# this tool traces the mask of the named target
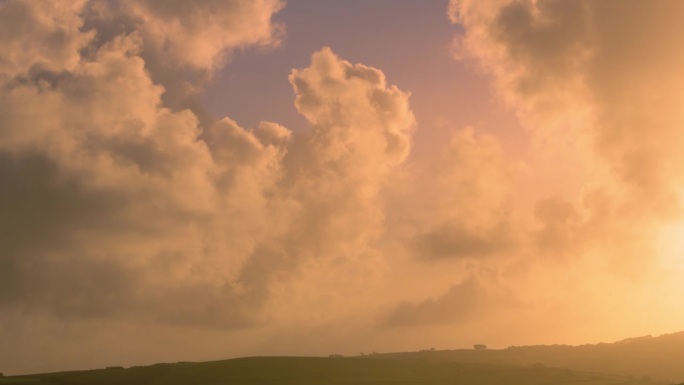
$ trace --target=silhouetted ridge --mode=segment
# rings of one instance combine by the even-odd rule
[[[542,365],[528,366],[497,365],[481,363],[464,363],[418,359],[384,359],[373,356],[344,358],[340,357],[267,357],[245,358],[224,361],[193,363],[159,364],[143,367],[135,367],[124,369],[115,367],[89,371],[56,373],[6,378],[0,380],[0,384],[65,385],[238,385],[328,385],[361,384],[464,385],[558,385],[648,385],[641,381],[631,381],[627,378],[572,371],[568,369],[550,368]]]
[[[425,359],[517,365],[533,365],[539,363],[552,367],[569,368],[575,370],[631,376],[635,378],[676,383],[684,382],[684,331],[655,337],[649,336],[629,338],[613,343],[588,344],[579,346],[557,345],[513,346],[506,349],[475,350],[471,349],[412,353],[394,353],[381,355],[385,357],[401,358],[418,357]]]

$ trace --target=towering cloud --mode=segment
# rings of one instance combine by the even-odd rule
[[[224,63],[228,51],[245,46],[273,42],[276,36],[269,17],[281,7],[280,2],[90,2],[35,2],[15,0],[1,3],[3,53],[0,77],[0,211],[0,311],[8,321],[26,313],[52,323],[57,316],[71,323],[90,322],[112,327],[124,320],[134,320],[143,329],[154,326],[226,330],[299,320],[321,296],[314,288],[324,279],[350,282],[371,273],[383,255],[372,246],[383,230],[383,215],[377,196],[386,176],[408,156],[414,121],[407,94],[387,84],[380,70],[340,60],[327,48],[313,55],[311,67],[291,72],[297,107],[311,125],[294,133],[275,123],[262,122],[256,129],[245,129],[227,117],[202,127],[193,111],[169,107],[164,99],[165,71],[156,60],[171,59],[163,63],[174,71],[214,71]],[[112,29],[111,18],[126,21],[124,30]],[[27,344],[37,344],[45,336],[38,332]],[[329,295],[344,296],[337,288]],[[4,349],[17,348],[9,342]]]
[[[355,306],[339,307],[339,301],[348,298],[349,293],[357,294],[385,256],[373,245],[384,231],[384,215],[378,195],[392,170],[408,156],[414,119],[408,104],[408,95],[393,86],[387,86],[383,73],[377,69],[341,60],[327,47],[313,55],[311,67],[291,72],[290,79],[296,93],[296,106],[312,126],[294,136],[283,163],[284,176],[278,192],[286,207],[287,215],[275,239],[256,250],[243,272],[243,280],[260,282],[265,276],[284,270],[296,271],[298,281],[290,298],[279,297],[270,306],[292,312],[292,306],[303,306],[295,309],[296,319],[323,321],[354,310]],[[319,304],[321,292],[330,298],[327,304]]]

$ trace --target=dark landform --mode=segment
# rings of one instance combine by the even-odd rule
[[[390,353],[377,356],[385,358],[406,359],[421,356],[430,360],[513,365],[531,365],[539,363],[550,367],[569,368],[574,370],[622,375],[673,383],[684,383],[684,331],[655,337],[647,336],[627,339],[613,343],[590,344],[577,346],[560,345],[512,346],[506,349],[480,349],[432,351],[425,351],[414,353]]]
[[[301,385],[314,384],[413,384],[516,385],[633,385],[676,384],[684,382],[684,332],[654,337],[634,338],[608,344],[573,346],[558,345],[510,347],[506,349],[485,349],[482,345],[475,349],[449,350],[436,351],[432,349],[416,352],[373,354],[350,357],[343,357],[335,354],[330,357],[254,357],[208,362],[178,362],[126,368],[116,367],[93,370],[0,377],[0,384],[71,385],[203,385],[239,384],[243,385],[293,384]]]

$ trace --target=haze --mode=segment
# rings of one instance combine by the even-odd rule
[[[0,0],[0,371],[10,374],[259,355],[322,355],[467,347],[482,343],[492,347],[548,343],[579,344],[678,331],[684,324],[684,219],[681,212],[684,187],[684,2],[661,0],[429,0],[319,1],[289,0]]]

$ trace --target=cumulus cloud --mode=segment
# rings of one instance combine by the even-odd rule
[[[255,1],[233,0],[227,1],[203,0],[190,3],[183,1],[161,1],[157,0],[131,1],[125,0],[116,5],[117,11],[123,12],[134,20],[136,26],[148,42],[150,49],[157,50],[159,55],[174,62],[171,66],[178,65],[185,68],[213,71],[223,66],[231,51],[252,46],[277,44],[282,27],[272,22],[272,16],[285,5],[281,0],[263,0]]]
[[[451,20],[463,27],[452,43],[456,57],[490,76],[495,90],[522,122],[531,138],[529,152],[519,166],[497,147],[496,140],[466,129],[452,140],[439,162],[419,184],[439,187],[425,193],[427,203],[401,213],[414,226],[403,234],[417,256],[441,257],[425,259],[452,268],[452,279],[463,284],[441,285],[453,288],[443,297],[416,294],[389,313],[397,325],[420,327],[431,324],[433,317],[468,326],[468,300],[457,295],[471,282],[462,275],[470,269],[488,268],[499,273],[497,286],[489,286],[495,297],[515,287],[516,297],[527,305],[518,308],[530,319],[539,316],[557,320],[554,311],[580,323],[595,319],[608,326],[611,314],[630,314],[625,304],[639,287],[639,302],[667,311],[659,299],[671,284],[653,283],[662,277],[662,253],[673,253],[657,247],[662,229],[668,223],[681,220],[682,161],[681,104],[682,54],[676,49],[682,30],[677,18],[683,6],[669,2],[528,0],[497,0],[489,1],[451,0],[448,11]],[[569,285],[588,295],[563,294]],[[474,276],[474,285],[487,286],[486,278]],[[458,301],[464,304],[463,313],[450,312]],[[496,314],[495,305],[490,306],[482,314]],[[510,323],[511,330],[528,330]],[[432,214],[426,217],[415,216],[420,211]],[[598,287],[606,293],[594,293]]]
[[[5,203],[22,200],[26,205],[13,210],[17,218],[5,217],[2,223],[11,227],[15,221],[26,222],[25,214],[33,212],[30,222],[23,229],[24,239],[16,241],[13,248],[4,250],[3,257],[19,270],[10,272],[16,281],[25,282],[30,276],[30,269],[21,269],[28,260],[38,258],[33,264],[55,279],[45,279],[46,285],[31,285],[32,289],[54,294],[63,289],[81,287],[75,292],[95,297],[94,291],[108,292],[107,286],[100,286],[85,273],[70,280],[61,280],[59,272],[71,266],[76,270],[91,263],[112,268],[110,279],[123,288],[127,288],[125,275],[115,274],[117,270],[139,269],[164,252],[151,245],[162,241],[177,227],[172,224],[180,219],[198,220],[209,213],[218,197],[211,180],[212,160],[204,144],[195,139],[199,132],[195,116],[187,112],[173,113],[160,106],[161,88],[153,84],[144,69],[144,63],[135,53],[138,42],[133,38],[119,38],[101,48],[93,61],[85,61],[50,85],[46,85],[39,74],[28,82],[7,85],[2,95],[4,124],[3,135],[3,178],[15,185]],[[73,299],[65,293],[51,301],[37,302],[57,307]],[[89,307],[94,300],[77,300],[73,310],[78,311],[77,306]],[[21,199],[24,190],[30,192],[35,199]],[[41,228],[48,236],[43,238],[35,230]],[[47,205],[51,210],[40,210],[40,205]]]
[[[168,322],[206,322],[231,326],[231,314],[241,311],[230,303],[236,297],[233,280],[264,225],[251,217],[263,218],[268,209],[265,196],[276,181],[289,132],[279,125],[264,123],[255,130],[247,130],[226,119],[218,122],[202,134],[196,115],[187,110],[175,112],[165,107],[162,98],[165,89],[152,80],[142,53],[148,43],[140,33],[120,34],[104,42],[92,32],[83,32],[86,2],[46,2],[44,8],[33,2],[10,1],[0,4],[2,17],[11,18],[33,34],[3,34],[5,51],[11,53],[2,68],[1,146],[3,211],[3,294],[3,308],[53,312],[65,316],[125,316],[151,306],[158,311],[144,317]],[[221,49],[233,48],[228,41]]]
[[[271,45],[278,43],[280,26],[272,23],[271,17],[283,7],[284,3],[280,0],[238,1],[225,2],[212,0],[193,3],[190,7],[185,2],[177,1],[171,5],[168,1],[151,1],[130,4],[134,14],[144,19],[144,30],[149,31],[150,37],[181,63],[198,68],[211,69],[216,68],[224,63],[226,50],[255,45]]]
[[[168,65],[212,71],[222,64],[226,51],[271,40],[270,16],[282,6],[279,2],[179,3],[168,9],[155,2],[105,4],[74,2],[45,10],[25,0],[0,3],[2,18],[15,18],[36,34],[4,34],[5,51],[18,53],[2,63],[0,102],[0,158],[1,200],[0,311],[9,317],[24,312],[49,319],[60,317],[69,321],[134,319],[144,325],[167,325],[224,330],[260,326],[269,320],[297,320],[319,296],[312,289],[328,273],[330,280],[342,281],[372,274],[383,255],[372,245],[383,230],[383,216],[377,196],[386,175],[403,162],[409,152],[414,119],[408,104],[408,93],[388,85],[381,70],[341,60],[327,47],[314,55],[310,67],[292,72],[290,79],[295,91],[297,108],[311,124],[294,133],[277,123],[265,122],[249,130],[227,117],[202,125],[194,112],[167,106],[164,85],[156,82],[150,47],[175,61]],[[137,30],[107,31],[94,23],[101,22],[113,6],[141,23]],[[25,41],[39,53],[24,54],[15,48]],[[193,44],[209,35],[219,39],[207,46]],[[179,41],[157,41],[171,29]],[[198,25],[207,13],[217,17],[207,26]],[[344,296],[336,289],[329,295]],[[57,16],[45,16],[52,9]]]
[[[414,120],[408,101],[409,95],[394,86],[388,86],[383,73],[377,69],[341,60],[327,47],[313,55],[311,67],[291,72],[290,79],[296,93],[296,108],[310,122],[310,129],[299,132],[294,136],[283,163],[286,171],[282,186],[292,217],[278,238],[280,252],[274,255],[266,255],[252,260],[263,265],[251,270],[263,274],[265,264],[275,266],[305,260],[297,278],[304,289],[293,296],[306,305],[307,299],[317,301],[323,291],[331,299],[344,300],[350,291],[355,293],[362,289],[356,283],[367,284],[385,256],[374,244],[384,231],[384,216],[379,195],[390,174],[408,155]],[[319,305],[323,319],[345,312],[353,312],[352,308],[339,309],[335,300]],[[273,306],[282,306],[290,301],[283,300]],[[317,287],[316,292],[309,291],[311,287]],[[297,316],[306,315],[311,308]]]
[[[532,139],[528,154],[519,162],[503,151],[496,138],[469,128],[459,130],[430,164],[409,164],[386,197],[390,205],[388,238],[400,239],[406,250],[391,245],[385,249],[423,262],[423,266],[407,263],[406,269],[416,269],[430,281],[411,281],[382,316],[379,328],[413,329],[425,333],[456,333],[462,337],[512,335],[554,335],[552,341],[579,335],[595,339],[625,328],[615,328],[615,314],[649,328],[658,323],[656,315],[636,316],[629,310],[638,302],[663,314],[671,312],[663,298],[671,295],[674,283],[664,278],[662,254],[674,252],[658,246],[662,227],[679,219],[682,184],[680,155],[682,114],[677,106],[682,96],[680,84],[682,55],[674,48],[682,31],[674,15],[681,15],[681,5],[669,3],[498,0],[488,2],[452,0],[448,10],[451,20],[464,28],[454,41],[455,56],[489,75],[498,94],[516,114]]]
[[[11,78],[18,75],[24,74],[34,68],[56,72],[73,69],[80,60],[79,50],[85,46],[92,37],[92,33],[83,33],[79,31],[84,22],[78,15],[86,0],[79,0],[55,2],[50,0],[29,2],[17,0],[3,2],[0,22],[0,50],[3,54],[0,60],[0,72],[2,76]]]
[[[650,228],[657,222],[678,217],[682,184],[680,147],[684,138],[681,134],[682,115],[677,105],[683,96],[680,87],[682,55],[675,48],[682,30],[674,15],[682,14],[682,5],[663,1],[644,3],[633,1],[618,2],[562,1],[501,1],[490,2],[452,1],[449,8],[451,18],[466,28],[465,33],[456,38],[460,57],[475,61],[486,71],[492,74],[501,93],[519,113],[540,144],[537,151],[562,153],[565,159],[548,156],[542,159],[555,161],[558,170],[574,170],[575,175],[565,174],[579,187],[562,194],[576,207],[565,210],[576,211],[574,219],[565,219],[552,225],[548,221],[552,205],[542,203],[539,213],[546,224],[545,235],[558,241],[572,232],[590,234],[586,227],[599,231],[593,218],[610,214],[611,220],[601,221],[607,227],[631,221],[633,227]],[[612,210],[602,209],[600,214],[591,212],[601,207],[584,205],[592,196],[610,196]],[[619,225],[615,231],[623,231],[625,226]]]

